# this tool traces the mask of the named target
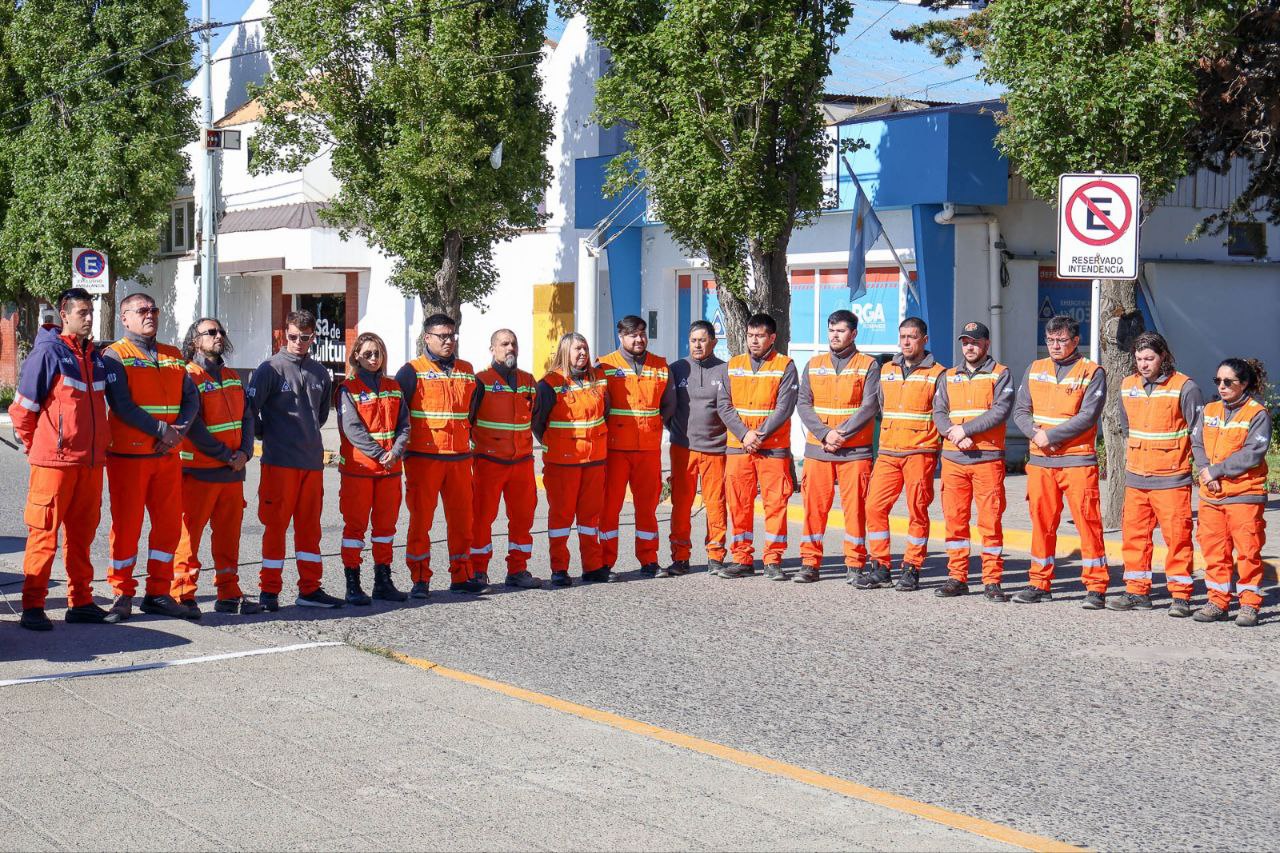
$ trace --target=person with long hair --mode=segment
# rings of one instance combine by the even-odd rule
[[[220,320],[201,317],[188,328],[182,349],[187,371],[200,396],[200,413],[192,423],[179,454],[182,464],[182,527],[174,561],[173,597],[192,612],[199,612],[196,597],[201,566],[199,559],[200,543],[207,526],[210,530],[210,544],[216,593],[215,612],[249,614],[261,612],[261,605],[243,595],[238,574],[247,464],[254,454],[255,430],[239,373],[225,362],[235,349]]]
[[[1253,359],[1227,358],[1219,364],[1214,378],[1219,397],[1205,406],[1200,424],[1192,431],[1192,453],[1199,471],[1200,494],[1199,513],[1199,543],[1206,562],[1206,583],[1209,601],[1192,616],[1196,622],[1213,622],[1226,619],[1232,594],[1231,585],[1233,568],[1237,573],[1235,590],[1239,605],[1234,624],[1241,627],[1255,627],[1262,600],[1260,588],[1263,576],[1261,550],[1265,540],[1264,515],[1268,469],[1265,457],[1271,441],[1271,418],[1263,402],[1268,388],[1267,375],[1262,363]]]
[[[381,336],[368,332],[360,334],[349,352],[347,377],[338,385],[336,397],[340,442],[340,510],[344,523],[341,551],[346,583],[345,601],[355,606],[368,606],[375,599],[402,603],[409,596],[394,586],[391,574],[394,537],[402,499],[402,459],[410,434],[410,413],[399,384],[386,376],[387,348]],[[361,588],[360,575],[365,532],[370,528],[374,567],[372,598]]]
[[[1199,422],[1204,399],[1199,388],[1188,376],[1177,371],[1175,359],[1166,340],[1156,332],[1144,332],[1134,343],[1135,372],[1122,381],[1120,421],[1127,434],[1126,483],[1122,525],[1125,592],[1108,600],[1106,609],[1118,611],[1151,610],[1153,533],[1158,524],[1166,546],[1165,577],[1171,600],[1169,615],[1180,619],[1191,615],[1193,553],[1191,501],[1191,431]]]
[[[576,520],[584,583],[613,581],[610,568],[604,565],[598,527],[604,496],[608,430],[605,419],[609,403],[607,381],[602,371],[593,367],[588,340],[576,332],[562,336],[551,369],[537,384],[532,426],[533,434],[545,448],[543,473],[548,501],[548,534],[553,586],[570,587],[568,538]]]

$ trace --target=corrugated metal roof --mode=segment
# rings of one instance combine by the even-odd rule
[[[859,95],[875,97],[901,97],[936,103],[964,103],[997,98],[1004,90],[976,78],[982,64],[968,58],[953,66],[948,66],[923,46],[895,41],[889,31],[933,20],[958,18],[970,14],[972,9],[957,9],[935,12],[911,3],[901,3],[894,0],[860,0],[856,5],[849,26],[838,44],[839,49],[832,59],[832,71],[826,82],[826,91],[832,95]]]
[[[318,202],[302,203],[245,209],[226,212],[217,227],[220,234],[281,229],[307,229],[315,227],[335,227],[319,218],[319,212],[328,205]]]

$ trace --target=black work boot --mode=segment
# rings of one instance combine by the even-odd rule
[[[653,562],[651,563],[646,563],[640,567],[639,572],[641,575],[649,577],[656,577],[660,568],[658,563]]]
[[[169,595],[148,595],[143,598],[140,608],[141,612],[148,614],[167,616],[172,618],[199,619],[198,611],[194,616],[189,609]]]
[[[345,567],[344,571],[346,584],[345,601],[353,606],[371,606],[372,600],[361,587],[360,580],[360,568]]]
[[[763,577],[772,581],[784,581],[789,580],[781,565],[777,563],[766,563],[763,568]]]
[[[719,572],[719,576],[726,579],[735,579],[755,575],[754,563],[735,563],[728,564]]]
[[[1186,618],[1191,616],[1191,608],[1189,599],[1175,598],[1170,603],[1168,615],[1174,618]]]
[[[67,623],[96,624],[104,623],[109,611],[92,602],[88,604],[69,607],[65,613],[64,618]]]
[[[458,594],[462,594],[472,596],[479,596],[483,594],[488,586],[473,577],[463,581],[455,581],[450,583],[449,592]]]
[[[894,587],[895,591],[908,592],[919,590],[919,582],[920,568],[904,562],[901,566],[899,579]]]
[[[862,590],[875,589],[890,585],[890,568],[874,560],[867,564],[854,583],[855,588]]]
[[[38,631],[49,631],[53,630],[53,625],[46,614],[44,608],[24,608],[21,614],[19,622],[19,626],[29,630]]]
[[[1052,594],[1050,590],[1043,590],[1034,586],[1030,585],[1015,594],[1012,599],[1015,603],[1039,603],[1052,600]]]
[[[1083,601],[1081,605],[1082,609],[1091,610],[1100,610],[1106,608],[1106,597],[1105,593],[1094,591],[1087,591]]]
[[[403,602],[407,600],[408,594],[396,588],[392,579],[391,568],[388,564],[375,564],[374,569],[374,580],[371,592],[372,599],[394,602]]]
[[[1106,600],[1106,609],[1115,611],[1152,610],[1152,603],[1149,595],[1137,594],[1127,592]]]
[[[969,594],[969,589],[968,584],[953,577],[948,577],[941,587],[937,588],[934,593],[938,597],[955,597]]]
[[[812,583],[818,581],[820,576],[819,570],[817,566],[803,565],[801,568],[791,580],[796,583]]]
[[[726,568],[726,564],[723,560],[708,559],[706,572],[709,574],[714,575],[718,575]]]
[[[992,583],[990,584],[985,584],[982,596],[984,600],[995,603],[1006,603],[1010,597],[1002,590],[1000,583]]]
[[[268,612],[278,612],[279,608],[279,593],[260,592],[259,604],[262,610]]]
[[[411,586],[410,597],[418,600],[427,599],[430,595],[429,581],[417,581]]]

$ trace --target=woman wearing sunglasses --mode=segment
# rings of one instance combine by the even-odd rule
[[[1271,437],[1270,415],[1261,401],[1267,390],[1267,376],[1262,364],[1254,359],[1227,358],[1219,366],[1214,377],[1219,397],[1205,406],[1202,421],[1193,431],[1192,451],[1200,472],[1199,543],[1206,562],[1206,580],[1209,602],[1194,613],[1194,621],[1209,622],[1225,620],[1230,602],[1233,564],[1238,576],[1236,588],[1239,604],[1235,622],[1240,627],[1255,627],[1262,599],[1260,589],[1263,574],[1260,554],[1264,539],[1263,517],[1268,469],[1265,458]]]

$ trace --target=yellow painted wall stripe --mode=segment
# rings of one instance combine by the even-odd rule
[[[1082,848],[955,812],[878,789],[622,716],[522,688],[506,683],[388,650],[388,654],[396,660],[449,679],[499,693],[519,700],[646,737],[772,775],[785,778],[875,805],[922,818],[985,838],[1033,851],[1078,851]]]

